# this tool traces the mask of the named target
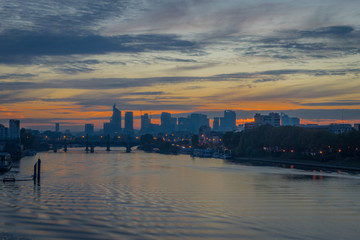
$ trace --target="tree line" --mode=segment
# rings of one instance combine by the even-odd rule
[[[297,127],[290,126],[276,127],[269,125],[264,125],[257,128],[240,132],[228,132],[223,135],[223,142],[226,148],[231,149],[234,157],[277,157],[299,159],[310,159],[322,161],[339,160],[349,158],[353,158],[360,159],[360,132],[355,130],[347,133],[339,134],[334,134],[326,130]]]

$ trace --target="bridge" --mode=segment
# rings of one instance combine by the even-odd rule
[[[59,149],[64,149],[64,152],[67,152],[68,147],[74,147],[72,146],[80,147],[84,147],[84,151],[92,153],[95,151],[95,147],[106,147],[106,151],[111,151],[111,147],[125,147],[127,153],[131,152],[132,148],[140,145],[140,141],[136,138],[128,136],[109,139],[111,138],[109,136],[105,137],[94,137],[82,136],[82,138],[74,138],[68,139],[65,137],[62,139],[57,139],[48,143],[52,144],[52,149],[55,153]]]

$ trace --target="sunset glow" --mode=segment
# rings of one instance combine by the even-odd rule
[[[0,14],[1,25],[0,30],[0,122],[6,125],[11,118],[20,119],[22,126],[36,128],[53,128],[54,122],[60,122],[62,126],[76,126],[82,130],[84,123],[93,123],[97,129],[101,129],[104,123],[110,119],[114,102],[122,112],[134,111],[134,126],[140,128],[139,119],[141,113],[153,114],[152,123],[159,123],[160,112],[169,112],[178,117],[195,112],[205,113],[212,117],[221,117],[225,108],[237,111],[237,124],[250,123],[255,113],[282,112],[301,119],[301,124],[360,123],[360,67],[360,31],[359,2],[351,0],[340,1],[250,1],[246,0],[214,1],[134,1],[127,3],[120,1],[102,1],[98,3],[85,4],[81,1],[54,4],[37,0],[25,3],[16,0],[1,2],[0,9],[12,9],[6,13]]]

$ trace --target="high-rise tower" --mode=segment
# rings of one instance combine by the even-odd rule
[[[121,131],[121,111],[117,109],[115,103],[113,106],[113,114],[110,120],[111,130],[114,133],[120,133]]]

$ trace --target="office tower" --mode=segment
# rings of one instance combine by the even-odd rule
[[[189,130],[193,133],[198,133],[200,127],[203,126],[209,126],[209,120],[207,117],[207,115],[203,114],[194,113],[190,115],[189,120],[189,127],[188,125]]]
[[[213,126],[213,130],[215,131],[219,131],[220,127],[220,118],[218,117],[214,117]]]
[[[55,132],[60,132],[60,124],[59,123],[55,123]]]
[[[147,113],[141,116],[141,130],[142,132],[146,132],[150,129],[151,123],[149,117],[149,116]]]
[[[20,139],[20,120],[11,119],[10,121],[9,119],[9,138],[12,139]]]
[[[254,117],[255,123],[256,126],[269,124],[270,125],[277,127],[280,126],[280,116],[278,113],[274,113],[272,112],[267,115],[261,115],[260,113],[256,113]]]
[[[189,129],[189,125],[190,119],[188,118],[183,117],[179,117],[178,120],[178,131],[190,131]]]
[[[89,134],[88,135],[94,134],[94,124],[85,124],[85,134]]]
[[[113,112],[112,116],[110,120],[111,128],[111,132],[114,133],[120,133],[121,131],[121,111],[120,111],[117,109],[115,103],[113,106]]]
[[[132,133],[133,131],[133,112],[125,112],[125,132],[128,133]]]
[[[300,124],[300,119],[296,117],[290,117],[284,113],[281,113],[281,126],[299,126]]]
[[[220,119],[220,127],[221,131],[225,132],[230,131],[234,131],[236,128],[236,113],[233,111],[229,110],[225,110],[224,113],[224,117]]]
[[[0,140],[5,140],[7,139],[8,131],[8,127],[7,129],[4,125],[0,124]]]
[[[104,134],[109,135],[107,134],[111,135],[113,134],[112,130],[111,123],[107,122],[108,123],[104,123],[103,128],[103,130]]]
[[[161,128],[164,133],[170,133],[175,131],[176,127],[176,122],[177,122],[176,118],[172,118],[170,113],[164,112],[162,112],[161,115]]]

